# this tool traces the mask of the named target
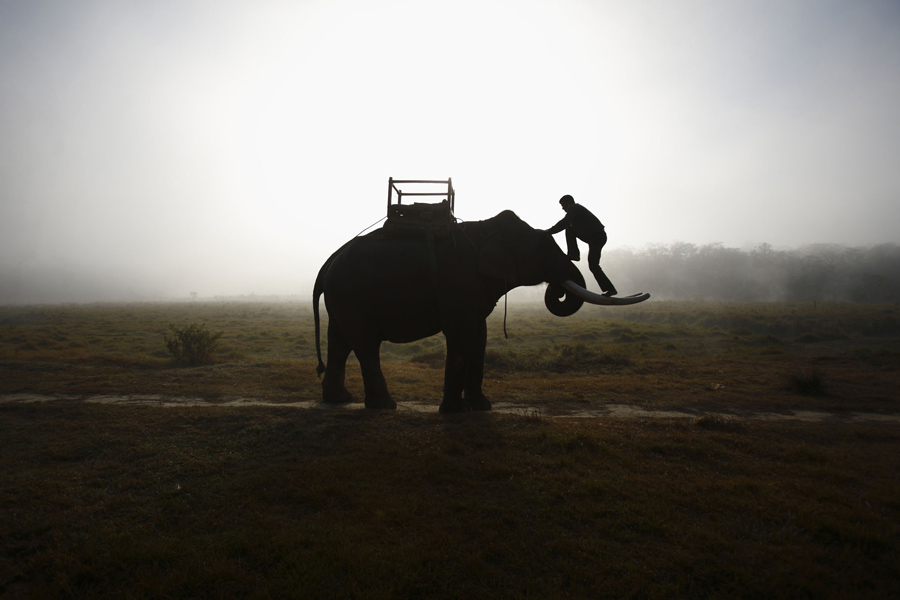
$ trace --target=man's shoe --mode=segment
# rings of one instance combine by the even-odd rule
[[[603,296],[612,297],[612,296],[616,296],[618,292],[615,288],[613,288],[609,290],[602,293]]]

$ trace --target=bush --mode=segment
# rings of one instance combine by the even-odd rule
[[[173,337],[164,334],[164,339],[168,350],[177,363],[193,365],[205,364],[213,361],[215,353],[218,347],[218,341],[224,332],[211,333],[207,328],[205,323],[200,325],[192,323],[183,328],[179,328],[174,325],[169,326]]]

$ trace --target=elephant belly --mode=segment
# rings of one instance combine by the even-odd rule
[[[383,341],[389,341],[395,343],[408,343],[434,335],[440,332],[440,323],[437,312],[433,307],[425,304],[413,304],[405,302],[399,302],[389,305],[381,311],[375,312],[368,311],[367,321],[376,327],[378,337]]]
[[[439,314],[433,294],[420,294],[408,289],[399,294],[397,288],[361,285],[358,289],[333,291],[330,297],[326,291],[325,299],[330,319],[336,322],[347,337],[355,342],[364,342],[368,340],[388,341],[396,343],[407,343],[431,336],[441,331]]]
[[[383,241],[361,238],[359,244],[353,246],[332,264],[324,291],[330,318],[338,322],[341,329],[348,338],[361,342],[374,340],[407,343],[431,336],[441,331],[441,309],[447,307],[439,305],[435,282],[447,278],[445,274],[435,276],[423,244],[399,241]],[[453,299],[445,299],[444,303],[453,303]]]

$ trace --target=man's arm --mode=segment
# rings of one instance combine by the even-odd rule
[[[571,216],[567,213],[559,222],[549,229],[545,230],[551,235],[562,231],[570,225]]]

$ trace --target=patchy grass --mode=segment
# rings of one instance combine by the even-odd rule
[[[900,383],[900,333],[896,329],[898,308],[893,305],[841,304],[689,303],[649,302],[638,306],[608,309],[587,307],[565,320],[548,314],[542,307],[518,306],[509,313],[509,340],[502,335],[502,313],[489,318],[485,390],[493,400],[527,404],[547,415],[614,402],[657,408],[740,412],[767,410],[817,409],[845,411],[898,412],[895,391]],[[312,316],[309,306],[292,304],[197,304],[0,307],[0,393],[91,394],[161,394],[212,399],[240,396],[279,402],[319,399],[320,383],[316,376]],[[444,341],[440,335],[409,344],[383,344],[382,357],[389,386],[396,399],[440,402],[443,373]],[[164,339],[170,323],[205,322],[211,331],[222,332],[216,361],[210,365],[172,366]],[[816,371],[828,385],[828,396],[807,395],[786,384],[792,374]],[[348,387],[359,396],[363,390],[357,366],[350,364]]]

